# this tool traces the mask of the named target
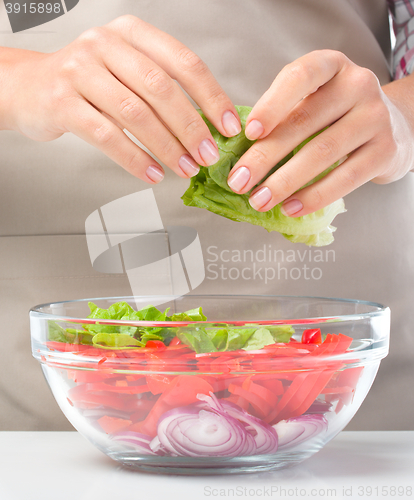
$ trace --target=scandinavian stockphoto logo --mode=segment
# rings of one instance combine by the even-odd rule
[[[201,284],[205,277],[204,261],[199,236],[195,229],[184,226],[173,226],[164,228],[154,194],[151,188],[115,200],[101,207],[88,216],[85,223],[87,243],[92,265],[96,271],[104,273],[126,273],[134,296],[151,296],[147,304],[139,300],[139,307],[150,304],[155,306],[166,302],[165,296],[169,296],[169,300],[183,296]]]
[[[47,1],[13,0],[12,2],[4,0],[6,10],[11,26],[13,33],[22,31],[44,24],[57,18],[65,14],[74,8],[79,2],[79,0],[59,0]]]

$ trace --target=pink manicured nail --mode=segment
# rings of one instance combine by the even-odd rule
[[[232,190],[237,192],[242,190],[248,182],[250,180],[251,174],[247,167],[242,166],[237,169],[228,179],[227,183]]]
[[[224,128],[227,134],[232,137],[240,133],[241,131],[241,126],[238,119],[236,117],[232,112],[228,111],[227,111],[223,114],[222,123]]]
[[[247,126],[245,130],[245,134],[247,138],[251,140],[255,140],[259,138],[263,133],[264,132],[264,128],[262,124],[257,120],[252,120]]]
[[[270,189],[267,187],[263,187],[250,196],[249,201],[250,205],[256,210],[260,209],[264,206],[271,200],[272,196]]]
[[[296,199],[292,199],[284,203],[281,207],[281,212],[286,216],[291,216],[303,209],[303,205],[300,201]]]
[[[194,176],[199,172],[200,168],[198,164],[188,155],[186,154],[181,156],[178,162],[179,166],[184,173],[189,177],[193,177]]]
[[[204,163],[208,166],[215,164],[219,160],[220,156],[218,150],[217,145],[212,143],[210,140],[206,139],[201,142],[199,149],[199,153]]]
[[[149,166],[146,171],[146,174],[149,179],[156,183],[159,183],[164,177],[164,172],[160,167],[156,166]]]

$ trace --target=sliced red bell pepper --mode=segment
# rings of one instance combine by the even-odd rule
[[[118,380],[115,382],[115,386],[120,387],[128,387],[128,383],[127,380]]]
[[[148,387],[151,393],[155,395],[163,393],[170,385],[175,376],[171,376],[160,374],[154,374],[152,375],[146,375],[146,379]]]
[[[347,350],[350,346],[353,340],[351,337],[343,335],[344,334],[338,334],[338,339],[337,346],[333,353],[336,354],[341,354],[347,351]]]
[[[250,404],[247,400],[240,396],[234,395],[236,394],[231,394],[231,395],[227,397],[222,399],[231,403],[235,404],[246,411],[248,411]]]
[[[364,367],[360,366],[362,367],[357,367],[347,368],[340,372],[338,377],[337,386],[348,386],[354,388],[356,388],[359,379],[361,375]]]
[[[355,390],[351,387],[347,386],[343,386],[341,387],[325,387],[320,393],[325,395],[329,394],[333,394],[333,395],[337,394],[341,394],[353,392]]]
[[[267,375],[254,375],[252,378],[254,381],[267,389],[276,396],[279,396],[283,394],[285,390],[283,384],[280,379],[274,376],[266,374]]]
[[[308,329],[304,330],[302,335],[301,342],[305,344],[321,344],[322,342],[322,337],[320,328],[315,328],[317,329]]]
[[[292,409],[288,417],[283,418],[292,418],[301,415],[306,412],[316,399],[331,378],[335,370],[323,370],[319,375],[314,381],[313,385],[307,394],[304,395],[304,390],[300,394],[300,399],[302,399],[300,405]]]
[[[101,382],[95,383],[87,383],[85,390],[88,392],[113,392],[119,394],[139,394],[144,393],[149,391],[149,388],[147,384],[136,385],[132,385],[120,386],[108,384]]]
[[[335,393],[325,394],[325,400],[328,402],[332,403],[336,401],[338,401],[338,402],[336,409],[339,405],[339,401],[341,403],[341,407],[345,406],[351,403],[353,399],[355,391],[353,389],[352,391],[343,393]]]
[[[338,413],[342,407],[348,405],[352,402],[355,392],[357,384],[364,367],[354,367],[352,368],[347,368],[337,374],[337,375],[330,385],[324,389],[325,397],[326,401],[331,402],[339,400],[334,412]]]
[[[337,406],[335,408],[335,413],[338,414],[341,409],[345,406],[345,403],[340,399],[338,402]]]
[[[176,346],[181,344],[181,340],[177,337],[175,337],[170,341],[169,346],[170,347]]]
[[[145,346],[146,348],[155,349],[158,351],[162,351],[166,349],[167,349],[167,347],[162,341],[156,340],[150,340],[146,342]]]
[[[311,353],[310,352],[310,356],[318,356],[327,354],[332,353],[336,346],[336,338],[337,337],[332,334],[327,334],[325,339],[321,345]]]
[[[127,411],[131,406],[130,402],[126,397],[122,397],[114,393],[103,393],[97,394],[88,392],[84,390],[84,386],[79,386],[69,389],[68,396],[76,407],[87,408],[106,407],[108,408]],[[82,389],[75,392],[73,389],[78,389]]]
[[[102,417],[97,420],[99,424],[106,434],[112,434],[116,434],[115,433],[125,429],[131,425],[132,421],[120,418],[113,417],[107,416]]]
[[[297,374],[290,385],[285,392],[274,409],[268,415],[265,420],[267,422],[273,422],[277,417],[277,420],[282,420],[281,414],[290,401],[292,400],[297,392],[310,374],[306,372],[302,372]]]
[[[157,430],[158,419],[166,412],[176,407],[185,406],[198,401],[197,394],[208,394],[213,391],[213,387],[201,377],[193,375],[179,375],[173,379],[169,387],[163,392],[143,422],[132,425],[129,429],[134,431],[141,432],[152,437],[156,436]]]
[[[136,423],[144,420],[152,408],[155,404],[158,398],[150,399],[146,399],[142,398],[136,401],[136,411],[129,415],[129,419],[134,423]]]
[[[265,401],[273,408],[276,404],[278,400],[277,396],[271,391],[262,385],[253,381],[252,377],[248,377],[242,384],[242,388],[251,392],[252,392],[263,399]]]
[[[270,413],[272,409],[271,405],[264,400],[258,395],[243,388],[234,384],[230,384],[228,389],[230,393],[235,395],[240,396],[246,400],[251,404],[259,418],[264,418]]]

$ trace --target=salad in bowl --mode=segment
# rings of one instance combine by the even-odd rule
[[[363,401],[374,379],[381,360],[388,352],[390,310],[376,303],[349,300],[304,297],[254,296],[187,296],[179,299],[165,297],[165,307],[159,309],[150,305],[150,297],[107,298],[56,303],[37,306],[30,311],[33,355],[40,362],[47,381],[59,406],[76,429],[107,455],[126,466],[147,471],[186,474],[212,474],[276,469],[299,463],[319,450],[347,425]]]

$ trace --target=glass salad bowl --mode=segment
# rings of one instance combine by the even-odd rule
[[[179,474],[207,474],[251,472],[283,468],[300,462],[317,452],[347,425],[365,398],[374,380],[381,360],[388,353],[390,318],[390,309],[374,303],[350,300],[307,297],[259,296],[201,296],[191,295],[177,299],[173,297],[156,297],[157,303],[163,302],[162,311],[150,305],[152,297],[122,297],[62,302],[37,306],[30,311],[33,356],[39,360],[48,383],[60,408],[75,428],[100,450],[123,465],[139,470]]]

